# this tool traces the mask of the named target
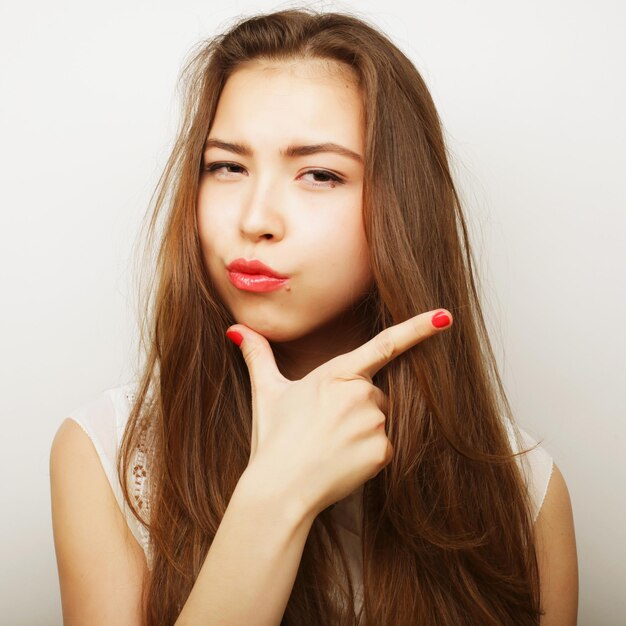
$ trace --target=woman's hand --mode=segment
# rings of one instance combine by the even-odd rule
[[[243,338],[240,346],[250,375],[252,390],[252,435],[250,460],[247,471],[260,472],[269,486],[283,485],[299,495],[309,511],[316,515],[325,508],[345,497],[379,473],[391,461],[393,449],[385,431],[387,399],[384,393],[372,383],[372,378],[382,367],[414,345],[450,326],[452,317],[447,311],[440,309],[418,315],[383,331],[355,350],[338,356],[323,364],[300,380],[290,381],[279,372],[268,340],[243,325],[232,326],[226,334],[237,343],[236,332]],[[445,326],[446,314],[451,321]]]

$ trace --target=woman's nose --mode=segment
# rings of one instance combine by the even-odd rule
[[[262,239],[280,240],[284,237],[285,226],[279,203],[281,202],[280,195],[275,185],[256,185],[242,209],[240,220],[240,229],[242,236],[250,240],[255,241]]]

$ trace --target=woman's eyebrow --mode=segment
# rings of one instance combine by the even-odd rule
[[[341,145],[331,142],[306,145],[291,145],[280,151],[282,157],[292,158],[311,155],[316,153],[329,152],[335,153],[352,159],[362,163],[363,159],[361,155]],[[205,143],[204,148],[205,151],[212,147],[215,147],[248,157],[252,156],[253,151],[248,144],[227,142],[216,138],[208,138]]]

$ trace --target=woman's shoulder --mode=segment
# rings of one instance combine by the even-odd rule
[[[66,417],[78,424],[91,440],[114,495],[130,529],[148,557],[148,538],[146,530],[133,515],[125,500],[121,490],[117,464],[120,447],[126,424],[135,401],[138,387],[137,381],[106,389],[96,394],[69,412]],[[132,496],[137,507],[147,510],[146,484],[147,476],[147,459],[143,450],[135,448],[133,460]]]
[[[68,413],[55,435],[50,452],[50,478],[52,519],[64,608],[73,613],[89,611],[114,591],[120,602],[134,603],[141,588],[134,585],[120,585],[120,580],[141,581],[146,564],[145,551],[138,525],[129,516],[121,496],[115,464],[115,395],[106,390],[93,396]]]
[[[553,458],[546,448],[529,432],[518,425],[514,428],[507,420],[506,424],[512,451],[516,453],[523,452],[516,459],[521,470],[533,505],[533,520],[536,520],[545,499],[554,466]],[[519,438],[515,432],[515,428],[519,433]]]
[[[131,383],[106,389],[93,395],[70,411],[66,416],[79,424],[93,442],[100,457],[107,460],[114,459],[122,435],[135,397],[136,383]]]

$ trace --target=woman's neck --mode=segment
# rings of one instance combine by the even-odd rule
[[[348,352],[360,346],[370,338],[371,329],[364,327],[362,314],[357,319],[354,312],[348,312],[306,335],[293,341],[277,343],[272,343],[272,347],[279,370],[288,380],[297,380],[302,378],[319,366],[337,356]]]

